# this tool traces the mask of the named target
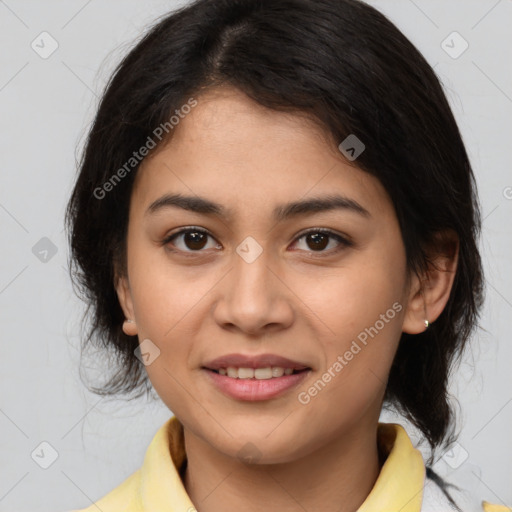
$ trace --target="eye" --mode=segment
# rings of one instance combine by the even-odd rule
[[[189,227],[191,228],[184,229],[168,237],[163,241],[163,245],[167,245],[172,241],[172,245],[178,248],[178,250],[185,252],[197,252],[206,247],[208,237],[213,238],[208,232],[200,228],[194,227]],[[175,240],[181,241],[182,245],[173,242]],[[218,244],[214,247],[220,248],[220,244]]]
[[[299,241],[305,238],[306,249],[304,250],[312,249],[312,252],[331,253],[335,253],[346,247],[351,247],[353,243],[340,235],[330,230],[322,228],[314,228],[303,233],[296,239]],[[333,250],[323,251],[328,246],[330,241],[329,239],[334,239],[338,245]]]
[[[323,228],[314,228],[302,233],[296,240],[297,241],[304,239],[307,246],[305,250],[312,249],[312,252],[321,253],[335,253],[346,247],[351,247],[353,243],[340,235],[330,230]],[[196,227],[191,227],[181,230],[169,236],[163,240],[162,245],[168,245],[170,244],[182,252],[201,252],[201,250],[207,248],[208,237],[215,240],[206,230]],[[333,249],[326,251],[324,249],[329,246],[330,239],[334,239],[339,245]],[[219,249],[223,247],[218,243],[211,246]],[[178,243],[174,242],[178,239]]]

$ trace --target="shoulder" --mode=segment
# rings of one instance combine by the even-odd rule
[[[139,510],[138,492],[140,489],[140,470],[137,470],[128,477],[117,487],[99,500],[87,507],[82,509],[74,509],[66,512],[98,512],[99,509],[103,512],[117,512],[122,510],[128,512],[132,510]]]
[[[484,512],[511,512],[512,508],[504,505],[492,504],[486,501],[482,501],[482,505]]]

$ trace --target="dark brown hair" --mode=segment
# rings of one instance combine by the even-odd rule
[[[454,415],[447,391],[450,369],[460,356],[476,324],[483,299],[483,272],[477,244],[481,221],[475,181],[461,135],[437,76],[421,54],[393,23],[371,6],[356,0],[198,0],[162,18],[147,32],[119,64],[105,89],[81,159],[78,177],[66,213],[71,255],[72,276],[92,313],[90,329],[84,342],[104,348],[115,368],[105,386],[91,389],[97,394],[107,395],[150,392],[151,386],[144,367],[134,355],[139,340],[122,332],[124,317],[114,286],[115,274],[125,272],[127,222],[132,186],[138,166],[134,166],[102,199],[97,192],[177,109],[207,88],[225,84],[235,86],[261,105],[280,111],[300,112],[312,116],[338,143],[353,133],[367,146],[356,162],[360,169],[378,178],[392,198],[406,248],[408,269],[422,275],[429,266],[428,247],[438,243],[435,234],[452,229],[460,239],[458,266],[450,298],[441,316],[424,332],[415,336],[403,333],[389,376],[384,406],[392,405],[422,431],[433,449],[447,437],[446,446],[452,442]]]

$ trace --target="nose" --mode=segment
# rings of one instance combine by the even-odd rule
[[[233,331],[237,330],[255,336],[260,336],[289,327],[294,320],[293,293],[279,272],[279,265],[269,257],[268,252],[264,250],[254,259],[248,256],[242,251],[233,253],[233,266],[222,281],[217,291],[219,293],[214,310],[215,321],[223,328]]]

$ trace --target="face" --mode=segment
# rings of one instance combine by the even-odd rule
[[[251,441],[257,448],[261,463],[285,462],[303,456],[364,425],[377,424],[386,381],[402,330],[408,295],[405,251],[393,205],[380,181],[347,162],[337,148],[316,126],[303,117],[266,110],[234,89],[217,89],[197,98],[198,103],[174,128],[172,140],[144,161],[137,175],[132,193],[127,240],[127,277],[119,281],[116,288],[126,317],[135,320],[124,331],[138,336],[148,355],[146,369],[157,394],[188,430],[225,456],[237,457],[239,450]],[[300,373],[269,379],[236,380],[205,369],[212,360],[233,354],[255,357],[263,354],[280,356],[308,368]],[[199,202],[156,201],[169,194],[216,203],[217,209]],[[286,208],[287,203],[306,202],[317,199],[316,208]],[[329,208],[320,201],[336,196],[341,199]],[[263,366],[294,366],[269,362]],[[234,366],[254,367],[250,362]]]

